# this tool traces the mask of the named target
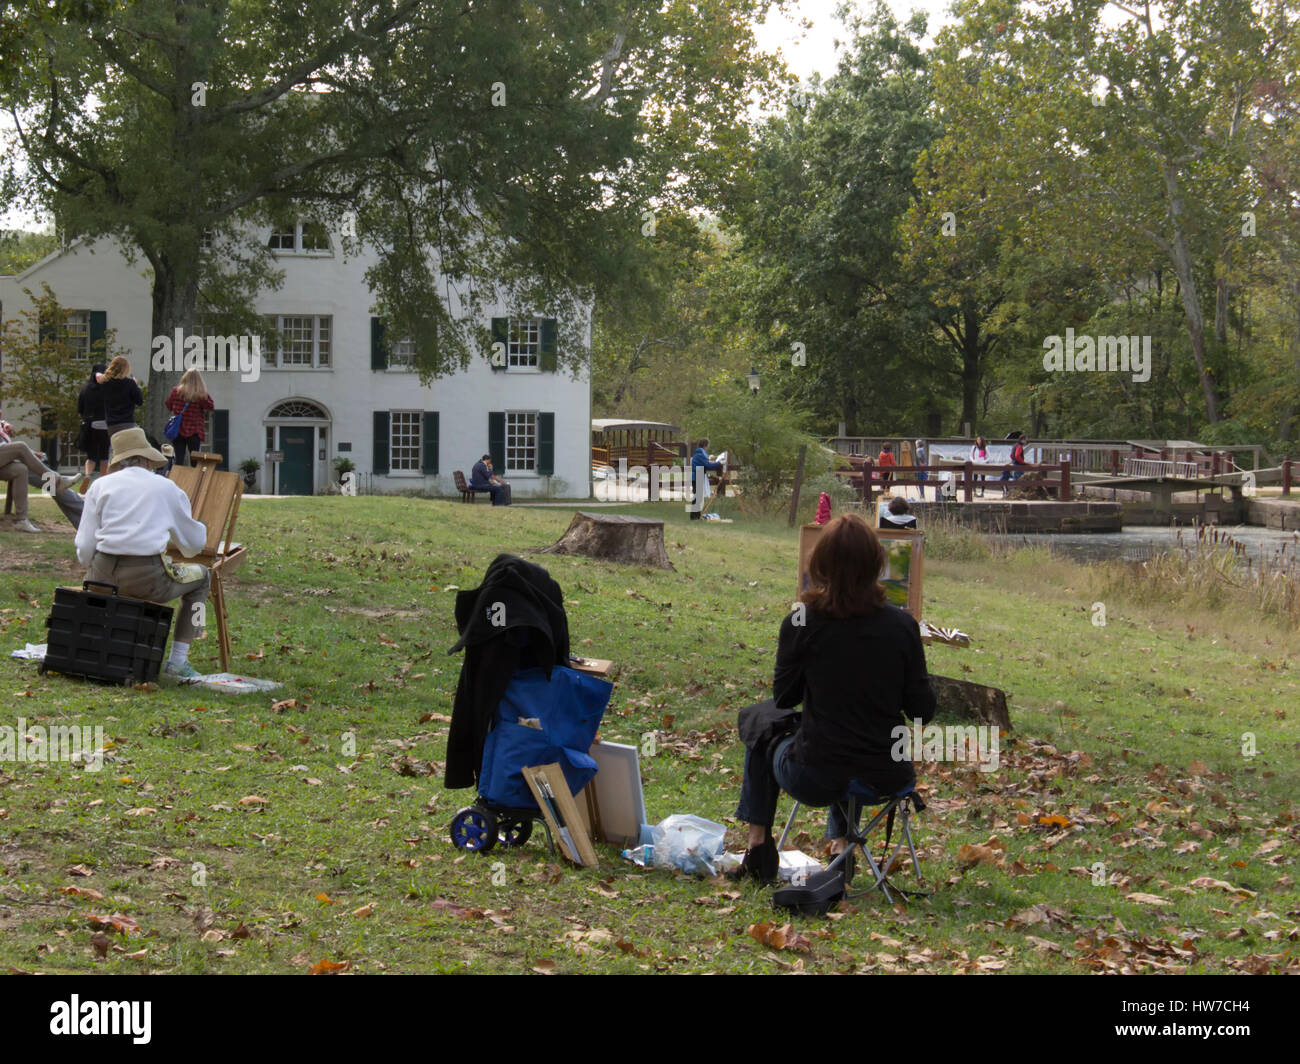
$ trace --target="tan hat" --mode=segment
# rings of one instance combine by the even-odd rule
[[[166,464],[167,458],[150,445],[143,429],[137,427],[116,432],[111,439],[111,457],[108,469],[113,469],[126,459],[133,457],[142,457],[159,466]]]

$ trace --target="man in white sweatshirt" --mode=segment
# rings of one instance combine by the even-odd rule
[[[87,579],[115,584],[122,595],[161,603],[181,599],[170,658],[163,668],[163,675],[183,683],[195,682],[201,676],[188,662],[189,643],[203,631],[202,616],[209,589],[210,571],[200,564],[175,564],[164,554],[171,539],[184,555],[190,558],[205,546],[208,529],[193,517],[189,499],[178,486],[165,477],[154,475],[153,468],[167,464],[167,458],[150,446],[142,428],[131,428],[112,435],[109,474],[94,482],[84,497],[85,505],[75,542],[79,562],[88,566]]]

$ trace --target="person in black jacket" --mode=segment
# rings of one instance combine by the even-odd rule
[[[836,852],[846,845],[847,824],[838,805],[853,780],[893,794],[915,779],[912,762],[893,759],[894,727],[916,718],[929,723],[936,709],[917,621],[904,611],[886,603],[879,579],[887,558],[878,537],[860,517],[849,514],[831,521],[811,554],[808,569],[811,585],[781,625],[771,701],[742,710],[741,727],[747,750],[737,816],[750,826],[743,872],[766,883],[776,880],[779,860],[772,831],[779,796],[782,789],[807,806],[831,806],[827,833]],[[758,731],[769,742],[780,729],[771,718],[802,703],[803,713],[785,718],[797,730],[772,744],[756,738]],[[764,727],[755,729],[754,717],[764,718]]]
[[[104,406],[104,418],[110,438],[118,432],[136,427],[135,409],[143,404],[143,396],[138,382],[130,376],[130,362],[124,356],[117,356],[111,360],[103,374],[96,377],[99,387],[98,395]]]
[[[549,679],[552,667],[569,664],[569,635],[561,588],[543,567],[505,553],[498,555],[487,569],[482,584],[477,589],[458,591],[454,612],[460,639],[448,652],[465,651],[449,728],[444,784],[450,789],[474,786],[478,781],[485,741],[495,712],[516,670],[541,666]]]
[[[89,378],[80,390],[77,403],[81,424],[78,447],[86,456],[83,480],[83,492],[97,465],[101,474],[106,473],[110,449],[110,440],[105,419],[104,405],[98,381],[99,376],[105,372],[107,367],[105,363],[94,363]]]

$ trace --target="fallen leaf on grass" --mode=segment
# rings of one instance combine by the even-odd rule
[[[1041,815],[1037,817],[1037,822],[1040,826],[1057,827],[1065,828],[1069,826],[1071,822],[1067,817],[1056,814],[1050,815]]]
[[[442,898],[435,898],[431,905],[433,909],[446,912],[460,919],[479,919],[484,918],[485,914],[483,910],[459,905]]]
[[[554,974],[555,962],[550,960],[539,960],[536,964],[532,966],[532,971],[544,975],[550,975]]]
[[[270,803],[267,798],[255,795],[248,795],[238,800],[237,804],[243,806],[265,805]]]
[[[152,807],[138,807],[126,811],[124,815],[133,817],[153,815],[157,812],[157,809]]]
[[[80,877],[92,877],[94,871],[83,864],[77,864],[64,869],[65,874]]]
[[[373,904],[367,904],[352,911],[351,915],[355,917],[368,917],[373,913],[374,909]]]
[[[450,723],[451,717],[443,714],[430,712],[424,714],[419,718],[418,723],[439,722],[446,723]]]
[[[1219,889],[1243,897],[1252,898],[1258,893],[1241,887],[1237,887],[1227,882],[1209,877],[1199,877],[1190,883],[1191,887],[1207,889]]]
[[[127,936],[134,930],[139,930],[139,925],[135,920],[120,913],[115,913],[107,917],[101,917],[89,912],[86,917],[93,925],[101,927],[110,927]]]
[[[981,864],[1000,866],[1004,863],[1004,853],[987,845],[976,845],[966,844],[961,846],[957,856],[958,867],[964,871]]]
[[[101,900],[105,897],[99,892],[89,888],[82,888],[73,886],[59,888],[60,893],[77,896],[82,896],[94,900]]]
[[[310,968],[308,972],[309,975],[330,975],[347,971],[351,966],[349,961],[337,962],[333,962],[323,958],[320,962]]]
[[[101,932],[96,932],[91,936],[90,943],[97,959],[105,959],[110,946],[111,941],[108,936]]]
[[[281,712],[290,709],[297,708],[298,704],[297,699],[291,698],[273,702],[270,708],[272,712]]]
[[[1170,904],[1166,899],[1154,894],[1139,892],[1134,892],[1124,895],[1127,900],[1148,904]]]
[[[778,927],[772,922],[763,922],[750,925],[746,932],[758,942],[776,950],[790,949],[799,952],[808,952],[810,945],[809,939],[795,932],[791,924],[786,924]]]

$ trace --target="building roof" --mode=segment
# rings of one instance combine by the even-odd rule
[[[671,424],[647,421],[615,419],[592,419],[591,424],[592,432],[625,431],[654,430],[662,430],[669,433],[680,433],[682,428]]]

